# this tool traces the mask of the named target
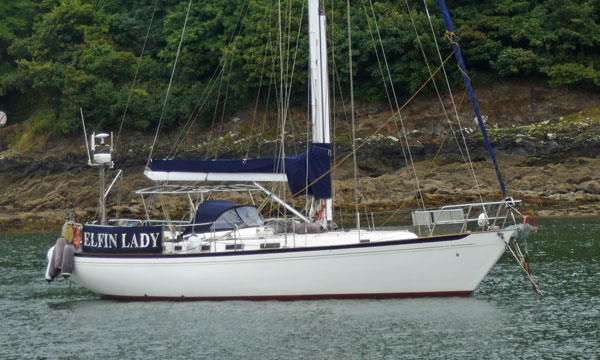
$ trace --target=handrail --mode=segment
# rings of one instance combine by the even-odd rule
[[[505,200],[497,201],[482,202],[468,203],[460,204],[446,205],[440,208],[442,210],[448,208],[463,208],[467,206],[482,206],[489,205],[512,204],[521,204],[522,202],[523,201],[519,200],[510,199],[509,201]]]
[[[515,206],[521,204],[521,200],[515,200],[510,198],[501,201],[497,201],[470,203],[447,205],[437,209],[424,210],[427,212],[436,212],[432,216],[433,224],[427,224],[430,235],[433,235],[438,225],[462,224],[460,232],[463,233],[467,231],[469,223],[477,222],[481,220],[480,215],[477,217],[471,217],[472,211],[478,209],[483,211],[485,222],[482,227],[490,229],[495,228],[501,223],[502,228],[506,225],[509,214],[511,214],[513,222],[515,221],[513,212]],[[451,214],[451,211],[461,209],[462,216],[461,219],[443,219],[444,214]],[[416,226],[421,226],[426,224],[419,224]]]

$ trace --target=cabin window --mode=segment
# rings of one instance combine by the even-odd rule
[[[280,243],[264,243],[260,244],[260,249],[276,249],[280,248]]]
[[[229,244],[231,245],[226,245],[226,250],[243,250],[244,246],[243,244]]]

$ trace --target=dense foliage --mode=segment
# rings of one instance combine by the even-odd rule
[[[200,109],[200,126],[217,113],[246,106],[267,93],[275,93],[293,83],[290,101],[305,102],[307,89],[307,55],[306,12],[304,0],[214,0],[192,1],[187,22],[188,0],[13,0],[0,3],[0,107],[15,121],[29,120],[35,134],[70,133],[79,126],[79,107],[83,109],[89,122],[100,127],[117,127],[129,102],[125,126],[134,129],[150,129],[158,123],[172,74],[173,79],[163,121],[166,127],[175,126]],[[471,72],[496,77],[535,77],[553,85],[571,85],[600,86],[600,0],[449,0],[448,4],[468,67]],[[408,94],[418,88],[429,75],[413,27],[413,20],[431,67],[440,64],[429,23],[422,2],[410,0],[411,16],[404,1],[351,1],[354,81],[357,96],[368,99],[384,98],[385,94],[379,62],[386,60],[397,94]],[[342,89],[348,86],[346,0],[326,0],[330,42],[334,54],[330,64]],[[444,27],[435,1],[426,0],[443,57],[449,54],[449,46],[443,38]],[[173,72],[184,23],[186,28],[177,66]],[[379,37],[375,29],[379,30],[385,54],[373,46]]]

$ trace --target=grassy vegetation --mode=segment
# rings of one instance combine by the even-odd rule
[[[600,140],[600,106],[586,109],[576,113],[527,125],[508,127],[490,127],[487,132],[496,139],[509,138],[513,138],[518,143],[526,139],[538,141],[553,141],[562,138],[571,139],[575,141],[594,140]],[[477,132],[471,135],[478,139],[482,139],[481,134]]]

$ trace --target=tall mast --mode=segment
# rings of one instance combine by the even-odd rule
[[[309,39],[311,84],[311,115],[313,138],[313,143],[330,143],[330,120],[329,95],[328,70],[326,32],[326,18],[324,13],[320,7],[319,0],[308,0]],[[325,214],[324,220],[327,222],[331,221],[333,217],[332,210],[332,199],[325,199],[322,204],[317,203],[322,209]]]

